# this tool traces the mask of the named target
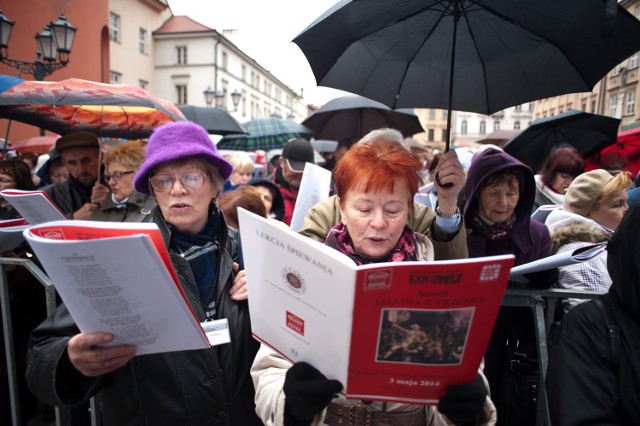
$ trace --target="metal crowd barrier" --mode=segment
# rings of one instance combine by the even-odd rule
[[[536,426],[551,426],[550,416],[546,391],[546,374],[548,363],[548,335],[553,322],[556,309],[560,299],[568,298],[585,299],[593,299],[605,293],[594,291],[576,291],[552,288],[543,290],[523,289],[507,289],[501,306],[524,307],[529,307],[533,310],[539,365],[539,379],[536,422]]]
[[[548,360],[547,336],[554,318],[554,313],[560,299],[566,298],[591,299],[605,293],[593,291],[575,291],[560,289],[532,290],[525,289],[507,289],[501,306],[530,307],[533,312],[538,351],[539,369],[539,384],[537,406],[537,426],[551,426],[545,383]],[[9,300],[9,293],[7,277],[4,267],[0,267],[0,304],[2,317],[7,368],[9,376],[9,390],[12,413],[12,426],[17,426],[21,424],[17,386],[17,376]],[[47,314],[49,315],[56,309],[56,294],[54,286],[49,278],[33,261],[26,259],[0,257],[0,265],[10,265],[23,266],[45,287]],[[56,426],[67,425],[70,415],[69,410],[55,407]],[[101,422],[97,405],[96,399],[92,398],[90,402],[91,420],[92,426],[100,426]]]
[[[18,426],[22,424],[20,416],[20,406],[18,390],[17,372],[15,356],[15,349],[13,343],[13,333],[9,297],[9,286],[4,265],[12,265],[24,267],[44,286],[45,290],[47,315],[51,315],[56,308],[56,291],[50,279],[34,262],[29,259],[0,257],[0,305],[4,336],[5,353],[8,375],[9,392],[12,417],[12,426]],[[56,426],[68,425],[70,421],[70,409],[55,407],[55,422]],[[95,397],[90,399],[91,426],[100,426],[101,422],[96,405]]]

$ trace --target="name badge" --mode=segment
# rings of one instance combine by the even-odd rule
[[[202,322],[201,325],[211,345],[214,346],[231,342],[229,329],[228,318],[218,320]]]

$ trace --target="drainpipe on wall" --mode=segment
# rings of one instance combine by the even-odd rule
[[[216,43],[214,47],[214,92],[217,93],[218,91],[218,66],[217,62],[218,54],[218,46],[221,41],[220,36],[220,34],[216,31],[217,37],[217,39]]]

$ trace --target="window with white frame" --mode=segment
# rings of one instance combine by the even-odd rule
[[[613,117],[617,117],[618,115],[617,108],[618,102],[617,97],[616,95],[612,95],[610,98],[610,108],[609,115]]]
[[[442,129],[441,136],[441,141],[445,141],[447,138],[447,131],[446,129]]]
[[[616,76],[620,74],[622,67],[620,63],[613,68],[612,73],[613,76]]]
[[[638,60],[639,52],[635,52],[629,59],[629,67],[630,69],[637,68],[638,66]]]
[[[143,54],[148,54],[148,32],[147,30],[143,28],[139,28],[139,52]]]
[[[633,115],[635,112],[635,100],[636,94],[634,90],[627,92],[626,97],[625,111],[625,115]]]
[[[110,40],[119,43],[121,42],[121,21],[120,16],[110,11],[110,24],[109,28]]]
[[[122,80],[122,74],[114,71],[110,71],[110,83],[113,84],[120,84]]]
[[[482,134],[486,134],[486,123],[483,119],[480,123],[479,129],[479,133]]]
[[[516,105],[515,107],[515,111],[518,112],[522,111],[522,105]]]
[[[495,120],[494,123],[494,131],[500,130],[500,122],[499,120]]]
[[[185,85],[177,85],[175,86],[176,90],[176,96],[177,102],[175,102],[179,105],[185,105],[188,103],[187,92],[187,86]]]
[[[429,109],[429,119],[431,120],[435,120],[436,114],[436,110],[434,109]]]
[[[246,81],[246,67],[247,66],[243,65],[241,67],[241,78],[243,82]]]
[[[517,121],[517,119],[514,123],[514,130],[520,130],[521,126],[521,125],[520,121]]]
[[[467,134],[468,128],[468,124],[466,120],[463,120],[461,123],[461,134]]]
[[[228,68],[228,56],[226,52],[222,52],[222,62],[221,67],[223,70],[227,70]]]
[[[187,46],[176,46],[176,63],[180,65],[184,65],[187,64]]]
[[[529,112],[533,112],[534,108],[534,102],[530,102],[529,105]]]
[[[428,141],[432,142],[434,141],[435,129],[431,128],[429,129],[428,130]]]

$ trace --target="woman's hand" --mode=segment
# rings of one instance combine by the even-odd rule
[[[229,292],[232,300],[239,301],[248,299],[248,292],[246,276],[245,270],[239,271],[239,264],[235,262],[233,264],[233,269],[237,274],[234,280],[233,285]]]
[[[438,206],[440,211],[444,214],[452,214],[456,212],[458,196],[464,185],[465,181],[465,175],[464,170],[459,161],[454,151],[449,151],[442,156],[434,172],[438,179],[439,184],[435,185],[438,196]],[[450,182],[451,186],[447,186]]]
[[[67,353],[72,365],[81,373],[87,377],[96,377],[119,369],[135,356],[136,350],[134,346],[128,345],[123,345],[108,347],[100,347],[97,345],[102,345],[113,341],[114,336],[109,333],[81,333],[72,337],[67,344]]]

